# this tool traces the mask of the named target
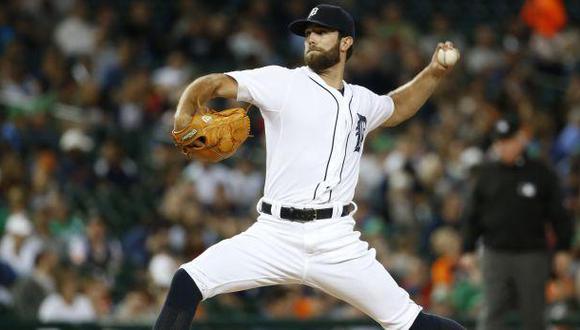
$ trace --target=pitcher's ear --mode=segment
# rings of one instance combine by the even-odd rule
[[[352,46],[353,42],[353,38],[350,36],[346,36],[348,37],[343,37],[341,40],[341,47],[343,50],[347,50],[348,48]]]

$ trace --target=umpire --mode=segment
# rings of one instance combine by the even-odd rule
[[[545,287],[550,271],[550,260],[546,228],[551,227],[556,236],[554,262],[565,263],[570,261],[569,251],[572,234],[572,223],[564,208],[557,176],[546,166],[538,161],[526,157],[525,150],[528,140],[527,134],[521,129],[516,117],[506,117],[496,122],[493,131],[493,159],[483,164],[476,170],[473,190],[466,208],[463,230],[464,240],[464,253],[461,262],[465,268],[473,267],[475,259],[474,252],[478,239],[482,239],[483,251],[481,261],[483,280],[484,305],[478,325],[479,330],[499,330],[506,329],[505,322],[506,315],[513,310],[512,301],[518,307],[523,329],[528,330],[545,329]]]

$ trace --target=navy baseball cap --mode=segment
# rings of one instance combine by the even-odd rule
[[[313,8],[306,19],[296,20],[289,24],[288,28],[293,33],[300,36],[305,36],[305,29],[311,24],[316,24],[321,26],[338,30],[347,36],[355,37],[355,27],[354,20],[350,14],[342,8],[338,6],[325,4],[321,4]]]
[[[504,139],[508,139],[516,135],[516,134],[520,129],[521,125],[519,119],[514,115],[508,115],[499,119],[494,125],[491,138],[495,141]]]

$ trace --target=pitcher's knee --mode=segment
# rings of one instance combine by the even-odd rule
[[[184,269],[180,268],[175,273],[173,277],[167,299],[167,304],[175,308],[189,309],[196,306],[202,299],[202,295],[200,290],[193,279],[191,277]]]

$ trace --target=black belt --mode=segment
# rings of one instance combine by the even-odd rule
[[[280,212],[280,217],[287,220],[294,221],[298,221],[302,222],[315,220],[332,218],[333,212],[333,208],[321,208],[323,209],[305,208],[303,209],[291,207],[281,207]],[[261,212],[272,215],[272,205],[263,201],[261,204]],[[342,217],[348,215],[354,208],[352,203],[343,206],[341,215]]]

